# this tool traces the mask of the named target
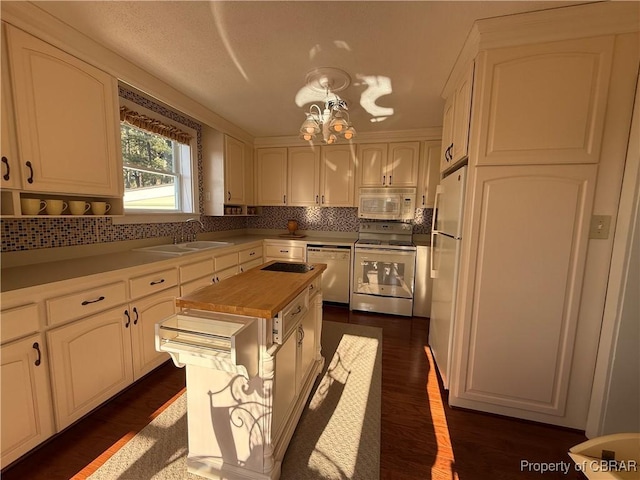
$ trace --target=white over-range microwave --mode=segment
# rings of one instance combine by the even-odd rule
[[[412,220],[415,215],[416,188],[381,188],[374,187],[370,188],[360,188],[359,192],[358,217],[366,219],[393,220]]]

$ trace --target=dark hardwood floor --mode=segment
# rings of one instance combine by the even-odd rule
[[[439,382],[427,344],[429,320],[422,318],[410,318],[355,312],[349,312],[347,308],[330,306],[324,308],[324,319],[379,327],[383,329],[382,367],[381,480],[464,480],[573,479],[580,478],[572,469],[569,475],[555,473],[521,472],[521,461],[552,463],[569,461],[568,448],[587,439],[581,432],[486,414],[448,407],[444,390]],[[118,396],[1,473],[2,480],[84,479],[161,411],[185,388],[184,370],[168,362]]]

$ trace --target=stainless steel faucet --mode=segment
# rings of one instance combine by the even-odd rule
[[[197,222],[201,228],[204,233],[205,229],[204,225],[202,221],[196,218],[190,218],[186,220],[185,224],[195,222]],[[196,241],[196,234],[195,232],[189,235],[188,236],[188,241]]]

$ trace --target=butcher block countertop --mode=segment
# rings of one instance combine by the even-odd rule
[[[313,269],[305,273],[298,273],[271,271],[261,269],[277,262],[271,261],[235,276],[226,279],[220,283],[204,287],[190,294],[176,299],[176,303],[178,307],[264,318],[273,318],[327,268],[325,264],[311,264]]]

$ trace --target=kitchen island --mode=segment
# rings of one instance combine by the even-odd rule
[[[156,349],[170,353],[176,366],[186,366],[187,386],[187,409],[189,448],[186,466],[189,472],[209,478],[242,479],[279,479],[282,459],[313,386],[314,381],[325,363],[320,351],[322,312],[321,276],[326,264],[279,263],[272,261],[210,286],[204,287],[175,301],[181,312],[156,324]]]

